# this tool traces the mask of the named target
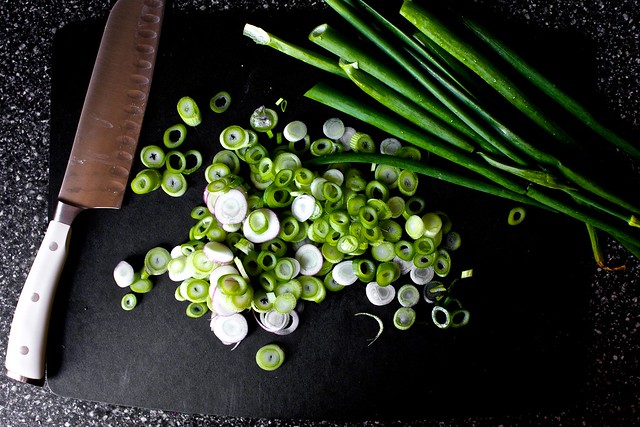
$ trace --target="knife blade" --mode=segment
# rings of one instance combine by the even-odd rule
[[[118,0],[112,7],[105,26],[79,120],[70,156],[58,196],[54,217],[50,222],[19,297],[10,329],[5,366],[8,378],[39,385],[44,385],[46,345],[51,310],[58,282],[67,257],[72,223],[78,214],[86,209],[99,208],[119,209],[122,204],[138,142],[154,70],[165,5],[164,0]]]

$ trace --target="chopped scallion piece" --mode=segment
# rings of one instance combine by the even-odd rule
[[[129,294],[124,295],[122,299],[121,300],[121,306],[123,310],[128,311],[129,311],[136,307],[137,303],[137,299],[136,295],[132,293],[127,293]]]
[[[163,142],[166,147],[170,149],[175,149],[183,143],[186,138],[187,133],[187,129],[185,125],[181,123],[179,123],[166,129],[163,136]]]
[[[285,354],[283,350],[279,345],[275,344],[267,344],[259,349],[256,354],[256,362],[259,367],[264,370],[269,371],[273,371],[279,368],[284,362],[285,358]]]
[[[186,125],[194,127],[199,125],[202,120],[201,114],[198,105],[192,98],[188,97],[183,97],[178,101],[177,108],[179,115]]]
[[[231,97],[228,92],[224,91],[219,92],[210,99],[209,105],[211,110],[216,113],[222,113],[226,111],[229,107],[231,103]]]
[[[406,330],[410,328],[414,324],[416,317],[416,313],[414,309],[409,307],[402,307],[397,309],[393,317],[394,326],[400,330]]]
[[[140,157],[143,164],[145,167],[153,169],[159,169],[165,165],[166,157],[164,150],[160,147],[156,145],[148,145],[143,147],[140,153]]]

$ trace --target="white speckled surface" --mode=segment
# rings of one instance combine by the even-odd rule
[[[46,226],[47,212],[51,48],[55,31],[68,23],[106,15],[111,4],[110,0],[0,1],[0,108],[2,113],[0,119],[0,263],[0,359],[4,361],[10,322],[18,295]],[[515,426],[548,425],[624,426],[640,424],[640,267],[636,261],[623,274],[599,271],[589,291],[590,307],[588,319],[592,341],[588,354],[587,402],[584,406],[550,414],[524,414],[516,416],[425,420],[414,425],[437,426]],[[640,136],[640,4],[637,0],[474,0],[508,19],[530,27],[577,32],[595,41],[596,87],[614,117],[622,119]],[[18,383],[0,376],[0,425],[5,426],[155,426],[305,426],[309,425],[342,426],[374,426],[383,424],[375,421],[348,424],[287,420],[246,419],[180,414],[72,400],[53,395],[48,389]],[[174,0],[172,7],[192,12],[229,8],[242,9],[324,7],[320,0],[279,1],[275,0]],[[608,249],[614,253],[620,249],[614,246]]]

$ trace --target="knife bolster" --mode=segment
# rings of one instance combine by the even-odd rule
[[[85,208],[80,207],[69,204],[62,201],[58,201],[54,215],[53,220],[64,224],[71,225],[73,221],[79,213],[85,209]]]

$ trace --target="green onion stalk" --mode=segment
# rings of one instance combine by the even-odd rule
[[[640,209],[636,204],[618,196],[594,181],[593,177],[569,167],[554,156],[522,139],[480,106],[469,90],[447,71],[454,57],[468,65],[473,64],[472,70],[489,79],[496,90],[513,101],[515,106],[531,120],[569,147],[575,148],[576,144],[567,133],[539,110],[503,75],[492,73],[491,65],[458,41],[443,41],[442,34],[448,34],[447,28],[436,26],[439,36],[423,31],[420,35],[435,36],[429,48],[438,55],[430,55],[425,49],[425,37],[414,37],[423,43],[418,44],[362,0],[324,0],[370,42],[350,40],[325,23],[311,31],[309,39],[335,56],[328,57],[285,42],[256,27],[245,27],[245,33],[260,44],[268,45],[286,54],[350,80],[362,91],[386,108],[392,115],[381,111],[325,84],[318,84],[306,92],[306,96],[374,126],[396,137],[472,172],[472,177],[430,166],[420,162],[401,160],[402,164],[415,172],[446,180],[455,184],[562,213],[586,223],[590,234],[595,230],[602,230],[617,240],[636,256],[640,257],[640,239],[634,228],[623,227],[621,221],[638,228],[636,214]],[[362,153],[343,153],[317,157],[314,163],[334,163],[339,155],[340,161],[392,164],[397,161],[393,156]],[[415,16],[423,11],[406,0],[400,12],[422,32],[426,20]],[[373,16],[374,22],[370,22],[362,16]],[[575,154],[582,154],[579,147],[574,150]]]
[[[405,56],[402,50],[396,49],[394,44],[379,32],[374,30],[375,26],[371,24],[363,18],[347,2],[340,0],[325,0],[328,4],[384,53],[399,64],[420,82],[427,89],[436,93],[441,93],[442,89],[438,87],[423,74],[416,62]],[[620,197],[612,190],[596,183],[593,179],[563,165],[558,160],[535,149],[530,144],[520,146],[525,152],[558,167],[561,174],[575,184],[605,200],[631,212],[627,217],[631,218],[636,213],[640,212],[640,207],[634,203]],[[495,70],[496,77],[491,77],[492,84],[499,86],[499,90],[513,102],[534,121],[564,142],[572,147],[576,145],[566,133],[553,122],[542,117],[542,113],[522,94],[518,90],[512,82]],[[408,5],[411,1],[405,1],[401,10],[407,19],[417,24],[424,23],[420,19],[423,9],[418,6]],[[465,46],[460,42],[453,45],[460,48],[459,58],[466,54],[473,55],[471,60],[464,63],[476,64],[480,62],[484,65],[482,69],[485,74],[489,74],[492,70],[486,71],[490,66],[487,61],[473,52],[469,53]],[[445,87],[465,100],[467,106],[473,105],[475,111],[480,113],[486,118],[490,118],[486,110],[476,104],[469,104],[471,100],[450,84]],[[502,144],[492,140],[492,144],[510,158],[518,163],[523,164],[522,160]],[[514,136],[512,132],[503,132],[504,135],[512,135],[511,142],[523,143],[521,139]],[[446,33],[442,38],[448,37],[450,32],[445,27],[440,25]],[[452,102],[446,101],[447,105],[455,108]],[[444,79],[440,79],[439,83],[445,83]],[[423,26],[419,26],[419,30],[423,30]],[[447,46],[443,40],[443,47]],[[504,130],[504,125],[499,128]],[[415,19],[414,15],[420,16]]]

